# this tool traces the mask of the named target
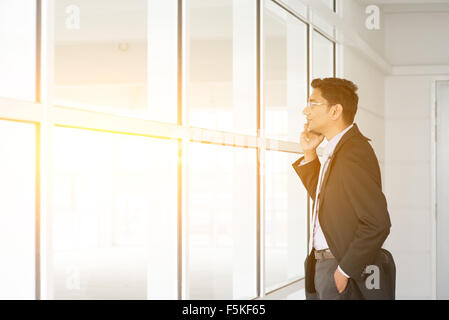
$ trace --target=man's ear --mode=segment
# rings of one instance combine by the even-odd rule
[[[332,119],[333,120],[337,120],[341,115],[342,117],[343,112],[343,108],[341,104],[337,104],[333,106]]]

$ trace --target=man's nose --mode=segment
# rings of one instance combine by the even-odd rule
[[[309,108],[307,107],[305,107],[302,112],[303,114],[307,116],[309,113]]]

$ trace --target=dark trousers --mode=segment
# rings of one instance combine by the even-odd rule
[[[360,299],[361,295],[357,287],[351,278],[349,279],[346,287],[342,293],[339,293],[334,280],[334,274],[338,266],[338,263],[336,259],[325,259],[321,260],[317,260],[315,266],[315,276],[314,280],[316,292],[312,294],[306,291],[306,300],[351,300]]]

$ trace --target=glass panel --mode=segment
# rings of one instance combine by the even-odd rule
[[[290,165],[300,157],[296,154],[272,151],[266,151],[265,176],[265,266],[265,279],[266,283],[265,292],[273,290],[287,283],[304,276],[304,263],[307,253],[307,193],[301,181]]]
[[[256,44],[257,36],[256,1],[248,0],[188,0],[186,11],[187,15],[186,64],[186,89],[187,121],[191,126],[250,134],[256,134],[257,120],[256,100],[257,96],[257,65]]]
[[[147,0],[148,10],[147,29],[148,35],[147,58],[148,103],[150,118],[154,120],[177,123],[178,94],[178,35],[177,31],[178,27],[178,0]]]
[[[0,265],[0,299],[35,299],[35,283],[36,279],[35,250],[36,243],[35,239],[36,189],[36,127],[32,124],[4,121],[0,121],[0,156],[1,162],[0,175],[0,254],[2,261]]]
[[[313,68],[312,72],[313,76],[312,79],[319,78],[334,77],[334,43],[330,41],[326,38],[317,32],[313,32],[313,51],[312,49],[313,56]]]
[[[177,142],[136,136],[94,132],[86,130],[62,128],[55,128],[54,152],[53,227],[54,294],[56,299],[114,299],[177,298]]]
[[[35,101],[36,53],[36,1],[22,0],[2,0],[0,3],[0,41],[2,50],[0,50],[0,96],[4,97],[21,99],[31,101]]]
[[[307,26],[271,1],[265,1],[263,34],[264,40],[264,62],[263,66],[264,82],[265,133],[269,137],[297,142],[305,121],[302,110],[305,106],[307,98]]]
[[[334,43],[329,40],[323,36],[319,33],[315,31],[313,34],[313,50],[312,52],[313,56],[312,79],[321,78],[334,77],[334,51],[333,49]],[[320,148],[325,148],[328,142],[325,138],[321,144],[320,143]]]
[[[257,252],[256,239],[256,219],[257,189],[256,150],[250,149],[212,145],[197,143],[190,143],[188,152],[187,175],[187,251],[187,299],[250,299],[256,297],[257,272],[256,265]]]
[[[333,37],[334,35],[334,30],[333,26],[320,16],[316,14],[312,14],[313,20],[313,24],[320,29],[329,36]],[[334,1],[332,0],[321,0],[327,7],[333,11],[334,11]]]
[[[55,50],[55,104],[105,111],[121,112],[153,120],[177,122],[177,0],[160,1],[152,0],[59,0],[54,2],[56,7]]]

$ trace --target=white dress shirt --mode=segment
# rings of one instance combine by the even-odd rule
[[[351,125],[333,137],[328,143],[325,148],[324,153],[325,157],[324,162],[319,174],[319,179],[316,191],[315,206],[313,213],[312,221],[313,227],[313,234],[312,238],[309,243],[313,241],[313,247],[317,250],[321,250],[329,248],[323,232],[320,225],[318,217],[319,208],[318,197],[322,181],[324,177],[329,163],[328,159],[332,156],[334,150],[343,135],[353,127],[353,123]],[[338,266],[339,271],[348,278],[350,277]],[[300,165],[306,164],[303,159]]]

